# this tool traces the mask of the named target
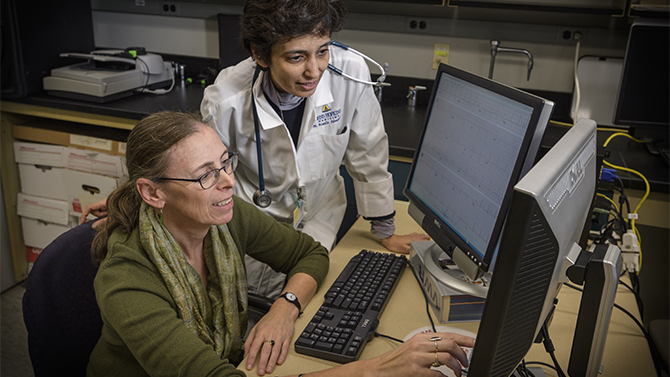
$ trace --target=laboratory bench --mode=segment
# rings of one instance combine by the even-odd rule
[[[23,280],[27,274],[25,251],[21,235],[20,220],[16,214],[16,195],[20,190],[17,168],[13,156],[12,124],[19,124],[37,120],[48,120],[56,126],[76,128],[87,135],[119,141],[124,141],[128,133],[140,119],[149,114],[164,110],[199,111],[204,88],[197,84],[187,85],[181,82],[170,93],[159,95],[145,93],[104,103],[87,102],[51,96],[43,93],[20,98],[1,98],[0,109],[2,113],[2,184],[17,281]],[[390,77],[385,80],[393,85],[383,89],[382,96],[382,111],[389,140],[391,160],[390,169],[395,175],[396,199],[403,199],[402,190],[416,146],[419,140],[427,110],[432,84],[431,80],[396,77]],[[668,167],[657,166],[660,162],[648,163],[649,157],[641,154],[638,149],[623,140],[613,140],[611,146],[614,163],[623,163],[619,159],[625,158],[624,166],[644,165],[640,170],[647,166],[652,166],[651,172],[645,172],[652,183],[652,190],[668,193]],[[533,91],[537,95],[547,98],[557,103],[553,119],[566,122],[572,95],[568,93]],[[565,127],[550,124],[543,140],[543,150],[547,150],[565,133]],[[425,86],[426,90],[418,92],[416,106],[409,106],[407,99],[408,87],[417,85]],[[635,162],[627,163],[627,154],[632,150],[635,154]]]

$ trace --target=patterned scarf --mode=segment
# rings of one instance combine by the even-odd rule
[[[236,246],[226,225],[212,226],[204,241],[204,249],[206,264],[209,270],[208,285],[206,289],[198,272],[189,264],[177,243],[169,232],[161,223],[154,208],[142,202],[139,219],[141,243],[160,273],[178,308],[178,315],[191,330],[202,340],[213,347],[219,356],[233,360],[241,360],[242,350],[242,338],[246,330],[247,320],[247,304],[248,300],[246,274]],[[212,329],[207,323],[213,323]]]

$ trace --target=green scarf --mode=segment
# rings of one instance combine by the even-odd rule
[[[246,273],[237,248],[226,225],[212,226],[204,241],[204,249],[206,264],[209,270],[208,285],[206,290],[199,274],[187,261],[179,246],[167,229],[161,223],[154,208],[142,202],[139,219],[141,243],[160,273],[178,308],[178,315],[191,330],[202,340],[213,347],[219,356],[233,360],[241,360],[242,350],[242,337],[246,331],[248,299]]]

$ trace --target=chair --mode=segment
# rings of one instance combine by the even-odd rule
[[[23,313],[28,335],[29,353],[35,376],[85,376],[89,357],[101,334],[102,324],[101,316],[95,297],[93,283],[98,267],[93,264],[90,251],[95,232],[91,221],[75,227],[61,235],[45,248],[35,262],[25,284],[26,291],[23,298]],[[268,311],[273,302],[262,296],[249,294],[249,310],[255,312],[260,317]]]
[[[28,335],[29,353],[36,377],[45,376],[84,376],[90,355],[101,334],[102,322],[93,287],[93,281],[97,271],[97,266],[93,264],[90,251],[91,245],[95,233],[91,221],[71,229],[61,235],[45,248],[35,262],[25,284],[26,291],[23,298],[23,313]]]

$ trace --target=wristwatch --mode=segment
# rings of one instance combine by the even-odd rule
[[[299,311],[299,315],[301,315],[302,314],[301,305],[298,300],[294,293],[288,292],[286,292],[279,296],[285,299],[289,302],[293,304],[297,307]]]

